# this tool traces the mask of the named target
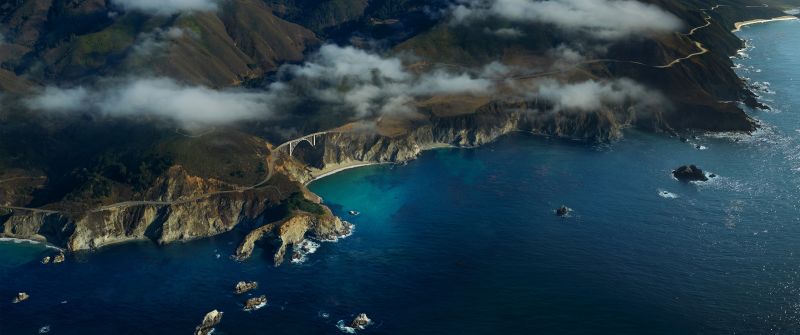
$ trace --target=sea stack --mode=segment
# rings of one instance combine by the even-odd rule
[[[64,262],[65,258],[65,254],[62,252],[60,252],[60,253],[53,257],[53,263],[56,264]]]
[[[250,282],[241,281],[236,284],[235,289],[235,293],[238,294],[243,294],[250,291],[255,289],[258,287],[258,283],[254,281]]]
[[[673,176],[677,179],[684,182],[697,181],[708,181],[708,179],[704,173],[701,169],[694,165],[685,165],[680,167],[672,172]]]
[[[570,211],[570,208],[569,208],[564,205],[563,205],[558,208],[555,212],[557,216],[563,217],[568,215]]]
[[[365,313],[361,313],[351,322],[350,327],[356,329],[362,330],[366,328],[371,322],[371,321]]]
[[[16,304],[26,300],[29,299],[29,295],[28,294],[24,292],[20,292],[13,300],[12,303]]]
[[[49,256],[45,256],[41,261],[42,264],[49,264],[51,260],[51,257]]]
[[[195,335],[208,335],[212,333],[216,325],[220,323],[223,315],[223,313],[216,310],[214,310],[208,313],[207,313],[200,325],[196,327]]]
[[[256,310],[264,306],[267,302],[267,298],[265,295],[261,295],[261,296],[249,299],[246,301],[244,309],[246,311],[251,311]]]

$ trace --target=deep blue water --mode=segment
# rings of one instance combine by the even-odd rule
[[[765,125],[754,137],[703,136],[691,142],[707,147],[707,151],[665,136],[629,132],[621,142],[600,146],[518,135],[475,150],[437,150],[405,166],[376,166],[343,172],[310,185],[336,212],[356,224],[354,236],[334,244],[325,244],[305,263],[271,267],[271,256],[259,250],[249,262],[239,263],[229,259],[240,236],[231,234],[196,242],[159,247],[146,243],[122,245],[71,258],[60,266],[42,266],[37,262],[47,251],[41,246],[0,242],[0,335],[33,334],[47,324],[53,334],[189,334],[205,313],[215,308],[226,312],[217,334],[337,334],[336,321],[364,311],[376,322],[365,334],[800,334],[800,113],[800,21],[748,27],[740,34],[755,46],[741,62],[740,74],[756,82],[770,82],[762,97],[774,111],[753,113]],[[259,294],[268,294],[270,306],[251,313],[240,311],[243,298],[232,295],[232,285],[244,279],[260,281]],[[681,184],[670,177],[671,169],[691,162],[721,176],[706,184]],[[555,218],[552,210],[563,203],[574,209],[571,218]],[[18,290],[28,292],[32,299],[16,306],[9,303]],[[359,217],[347,217],[350,208],[363,212]]]

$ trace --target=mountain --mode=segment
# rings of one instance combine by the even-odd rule
[[[593,141],[614,141],[627,126],[674,136],[696,131],[754,131],[758,126],[736,102],[759,108],[754,95],[732,69],[731,57],[744,45],[731,31],[735,22],[786,15],[783,11],[800,5],[798,1],[683,1],[651,0],[598,7],[588,11],[555,7],[586,20],[555,21],[555,15],[541,16],[534,1],[528,11],[504,11],[492,1],[344,0],[237,0],[151,3],[126,0],[3,0],[0,9],[0,236],[41,239],[71,250],[92,249],[119,242],[147,239],[160,243],[189,240],[237,230],[250,242],[270,233],[282,240],[280,251],[307,234],[330,239],[349,230],[303,184],[334,168],[368,162],[399,162],[415,158],[424,149],[443,145],[476,146],[516,130]],[[299,142],[281,143],[317,132],[324,132]]]

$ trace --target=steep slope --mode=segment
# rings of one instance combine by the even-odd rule
[[[217,12],[197,12],[168,16],[144,14],[136,12],[117,13],[110,4],[100,0],[71,1],[55,0],[33,0],[8,11],[0,20],[4,24],[0,30],[7,43],[0,55],[4,67],[37,82],[55,82],[70,83],[93,80],[98,75],[126,75],[132,73],[169,76],[187,82],[216,87],[229,86],[274,70],[283,62],[301,61],[305,49],[318,43],[314,33],[298,25],[287,22],[273,15],[271,10],[260,0],[242,0],[227,2]]]

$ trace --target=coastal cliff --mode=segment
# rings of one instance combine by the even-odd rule
[[[467,148],[481,146],[511,133],[522,132],[538,135],[574,139],[590,142],[605,142],[620,139],[624,128],[640,123],[658,130],[671,131],[660,119],[661,110],[638,111],[634,108],[610,107],[592,113],[544,112],[534,103],[497,101],[485,105],[473,113],[444,117],[432,116],[423,124],[419,124],[406,132],[389,136],[373,131],[334,132],[324,135],[322,145],[315,148],[308,147],[301,150],[320,151],[319,155],[307,155],[312,158],[302,163],[309,168],[289,171],[292,179],[307,183],[316,177],[339,169],[366,164],[400,163],[415,159],[425,150],[442,147],[458,147]]]
[[[131,124],[86,116],[87,121],[37,122],[39,115],[0,113],[0,148],[6,160],[0,162],[18,170],[0,178],[0,207],[0,236],[40,240],[72,251],[89,250],[128,241],[149,240],[159,244],[194,240],[240,229],[247,235],[236,256],[244,260],[258,243],[272,236],[277,241],[275,263],[281,263],[287,248],[307,237],[329,239],[348,234],[349,226],[336,217],[303,185],[324,174],[343,168],[372,163],[402,163],[416,158],[424,150],[440,147],[477,147],[516,131],[599,143],[619,139],[626,127],[673,134],[688,130],[749,132],[756,129],[756,123],[732,101],[741,101],[750,106],[759,106],[743,80],[737,77],[729,57],[743,43],[725,27],[739,16],[719,10],[706,29],[698,30],[697,36],[675,34],[643,45],[640,40],[613,46],[607,55],[620,61],[594,61],[573,67],[569,76],[562,75],[563,84],[631,77],[664,96],[666,103],[646,107],[627,101],[584,111],[557,110],[550,102],[512,97],[490,97],[471,108],[435,108],[421,103],[416,106],[421,117],[414,118],[399,130],[386,131],[382,119],[372,120],[376,126],[324,133],[313,146],[299,144],[292,153],[272,151],[265,138],[279,144],[291,135],[274,135],[262,124],[238,128],[214,129],[198,134],[184,134],[143,123]],[[700,42],[712,51],[666,67],[660,66],[679,56],[692,55]],[[686,21],[699,28],[705,21],[701,12],[693,11]],[[129,136],[122,141],[98,144],[97,139],[116,139],[122,131]],[[329,128],[311,121],[305,134]],[[438,97],[451,102],[460,97]],[[431,62],[442,60],[430,55]]]

